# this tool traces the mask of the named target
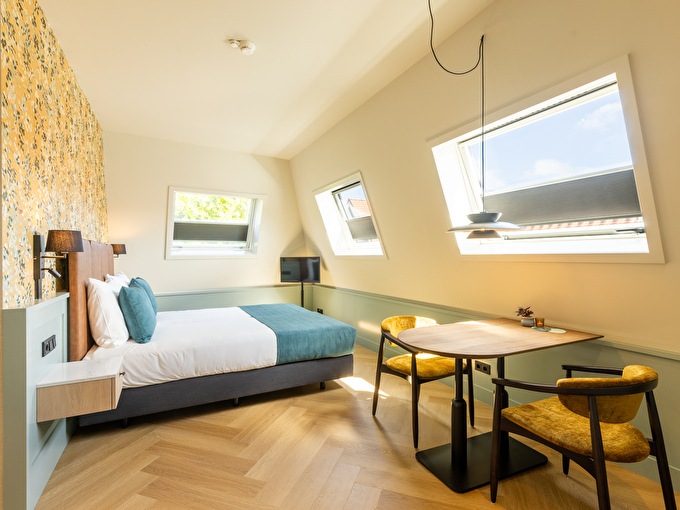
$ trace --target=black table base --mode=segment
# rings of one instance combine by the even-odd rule
[[[491,438],[491,432],[467,438],[467,466],[456,466],[455,459],[452,464],[451,443],[429,449],[416,452],[416,459],[452,490],[459,493],[463,493],[488,484],[490,480]],[[501,462],[501,479],[547,463],[547,457],[513,438],[509,438],[509,449],[508,454]]]

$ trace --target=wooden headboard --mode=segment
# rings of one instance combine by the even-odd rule
[[[107,274],[113,274],[113,251],[111,245],[96,242],[83,239],[83,252],[72,252],[68,254],[69,310],[69,361],[78,361],[83,358],[94,343],[89,327],[87,311],[87,283],[89,278],[104,280]]]

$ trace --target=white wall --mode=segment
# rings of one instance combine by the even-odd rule
[[[130,276],[144,276],[156,292],[165,292],[247,286],[271,285],[279,282],[279,256],[284,255],[304,255],[304,240],[288,162],[280,160],[111,132],[106,132],[104,139],[106,184],[109,220],[109,241],[125,243],[128,253],[115,261],[116,270],[124,271]],[[251,193],[266,195],[263,211],[260,241],[256,257],[203,260],[164,260],[169,186]]]
[[[441,71],[430,56],[421,61],[291,161],[303,226],[309,243],[324,258],[327,270],[322,281],[330,285],[511,317],[515,307],[529,305],[550,322],[605,334],[609,341],[679,354],[676,317],[680,307],[680,266],[676,258],[680,250],[680,231],[675,223],[680,214],[680,171],[680,125],[676,116],[680,109],[680,67],[676,65],[680,39],[676,23],[680,16],[680,4],[673,0],[647,2],[611,0],[546,1],[542,0],[498,0],[439,47],[439,56],[450,68],[465,69],[474,63],[480,35],[485,34],[487,111],[493,112],[617,57],[629,55],[666,260],[666,264],[501,262],[492,258],[479,262],[460,257],[453,238],[445,231],[451,226],[427,140],[479,117],[479,74],[456,78]],[[333,256],[313,196],[313,190],[358,170],[362,173],[388,258],[369,260]]]

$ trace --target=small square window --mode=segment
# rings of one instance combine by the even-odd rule
[[[261,196],[212,191],[203,191],[170,187],[169,192],[168,227],[166,245],[166,258],[202,258],[239,256],[256,253],[263,199]]]

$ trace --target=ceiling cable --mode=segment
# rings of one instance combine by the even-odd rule
[[[448,73],[459,76],[468,74],[475,70],[480,65],[482,58],[482,49],[484,36],[481,37],[479,45],[477,62],[472,67],[465,71],[457,71],[451,70],[442,64],[437,56],[434,46],[434,28],[435,22],[431,4],[431,0],[428,0],[428,9],[431,22],[430,27],[430,46],[432,55],[439,66]]]
[[[430,30],[430,47],[432,55],[439,66],[447,73],[458,76],[466,75],[480,67],[481,83],[480,99],[481,105],[480,162],[479,181],[481,194],[481,212],[468,214],[468,219],[472,222],[467,225],[451,227],[448,232],[469,231],[468,239],[479,239],[500,238],[497,230],[513,230],[521,228],[511,223],[497,221],[503,213],[486,211],[485,202],[486,195],[485,190],[486,179],[485,174],[486,166],[485,123],[486,119],[484,50],[484,35],[482,35],[479,42],[477,62],[470,68],[464,71],[454,71],[449,69],[442,64],[436,54],[434,46],[434,17],[430,0],[428,0],[428,9],[431,21]]]

